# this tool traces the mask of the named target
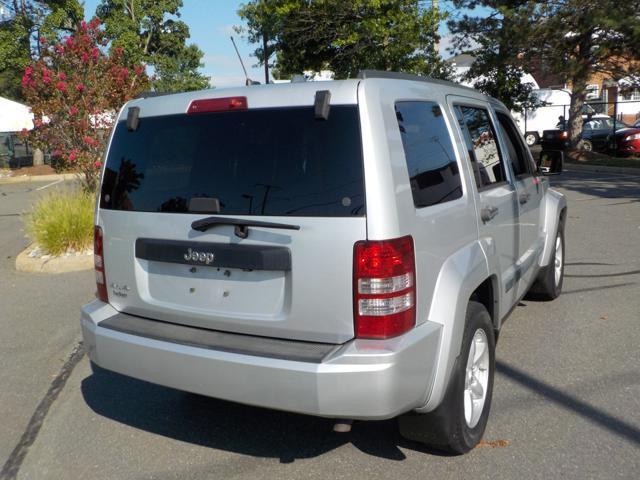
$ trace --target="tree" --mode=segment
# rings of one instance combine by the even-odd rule
[[[623,2],[616,0],[556,0],[552,2],[535,2],[530,20],[532,24],[529,47],[525,50],[525,58],[531,61],[540,57],[550,71],[559,75],[570,85],[572,92],[569,114],[569,129],[571,144],[575,147],[578,143],[582,129],[582,110],[586,96],[586,87],[589,79],[596,74],[602,74],[613,80],[619,80],[626,77],[638,82],[640,78],[640,20],[637,2]]]
[[[42,58],[34,62],[25,69],[22,81],[24,95],[34,114],[34,129],[30,132],[22,132],[36,148],[51,151],[55,167],[60,170],[71,169],[82,173],[85,188],[93,192],[97,187],[102,158],[108,138],[106,134],[113,125],[117,113],[121,105],[147,87],[148,79],[142,65],[132,65],[124,61],[124,52],[119,48],[112,48],[108,55],[103,52],[108,42],[97,18],[87,24],[83,21],[72,35],[67,37],[63,42],[52,44],[44,37],[40,39]]]
[[[569,118],[571,144],[575,147],[579,141],[582,128],[582,108],[585,102],[587,82],[596,74],[602,74],[613,80],[624,78],[638,79],[640,75],[640,23],[636,2],[621,2],[617,0],[557,0],[550,2],[523,0],[516,1],[498,0],[455,0],[456,7],[469,8],[480,5],[491,9],[487,17],[465,17],[449,24],[457,36],[455,45],[459,49],[474,42],[480,45],[474,52],[476,59],[469,73],[470,77],[484,77],[475,85],[510,105],[511,99],[521,102],[527,93],[516,80],[528,65],[540,65],[569,85],[572,91]]]
[[[247,4],[242,5],[238,12],[239,17],[247,23],[246,28],[235,28],[238,33],[246,33],[247,38],[250,43],[261,45],[253,52],[260,64],[264,66],[265,72],[265,83],[269,82],[269,67],[275,66],[269,63],[269,60],[275,52],[275,46],[274,41],[277,36],[280,22],[284,14],[288,12],[290,7],[295,7],[295,2],[283,0],[263,0],[261,1],[253,1]]]
[[[531,12],[531,2],[499,0],[454,0],[454,6],[460,10],[471,10],[478,5],[490,9],[489,15],[477,16],[465,14],[448,22],[448,26],[453,36],[453,50],[457,53],[471,52],[475,59],[463,79],[473,82],[475,88],[502,101],[510,109],[516,111],[538,106],[536,99],[532,94],[533,84],[523,83],[522,78],[525,72],[525,60],[522,53],[531,35],[529,19]]]
[[[158,91],[168,92],[203,89],[209,87],[209,79],[198,72],[203,53],[196,45],[185,45],[190,36],[188,26],[183,22],[175,19],[180,16],[179,10],[182,6],[182,0],[103,0],[97,10],[98,17],[104,20],[107,37],[112,41],[112,48],[122,48],[126,62],[138,64],[145,63],[156,69],[153,87]]]
[[[240,17],[247,21],[247,38],[252,42],[261,41],[261,46],[254,52],[261,64],[266,63],[274,51],[276,55],[276,66],[283,75],[301,73],[306,70],[318,71],[326,69],[332,70],[337,78],[353,77],[361,69],[393,70],[417,73],[441,78],[449,75],[450,71],[436,50],[439,22],[445,15],[437,10],[425,7],[418,0],[254,0],[242,6],[239,12]]]
[[[45,36],[53,41],[63,32],[72,32],[84,16],[84,10],[78,0],[16,0],[3,3],[9,14],[6,18],[0,20],[0,95],[18,100],[22,99],[20,81],[25,67],[33,60],[38,58],[40,53],[38,38]]]

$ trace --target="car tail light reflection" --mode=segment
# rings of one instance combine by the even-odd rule
[[[94,261],[96,281],[97,288],[96,297],[103,302],[108,303],[108,297],[105,272],[104,259],[103,236],[103,232],[101,227],[95,225],[94,230]]]
[[[380,241],[359,241],[354,246],[354,306],[355,334],[357,338],[383,339],[397,336],[408,331],[415,326],[416,311],[415,260],[413,240],[411,235],[397,239]]]

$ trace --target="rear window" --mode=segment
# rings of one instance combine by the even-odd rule
[[[442,110],[438,104],[432,102],[418,101],[404,101],[396,103],[395,107],[398,124],[401,135],[410,181],[414,204],[418,208],[425,207],[457,199],[462,196],[462,185],[451,138],[444,119]]]
[[[118,124],[110,147],[101,190],[101,208],[132,211],[188,213],[192,198],[214,198],[219,202],[219,214],[234,215],[301,216],[361,216],[365,214],[361,140],[358,110],[356,105],[332,106],[328,120],[315,120],[313,107],[283,108],[141,118],[136,132],[128,132],[125,121]]]

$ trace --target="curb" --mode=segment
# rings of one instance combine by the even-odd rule
[[[38,257],[32,258],[27,255],[32,249],[33,245],[30,245],[16,256],[15,266],[16,270],[29,273],[44,273],[55,274],[88,270],[95,268],[93,255],[66,256],[45,258]]]
[[[569,170],[575,170],[589,172],[614,173],[625,174],[640,175],[640,168],[628,167],[603,166],[601,165],[585,165],[578,163],[569,162],[565,161],[565,171]]]
[[[73,180],[79,178],[79,174],[71,173],[67,173],[65,174],[37,175],[30,176],[28,175],[23,175],[15,177],[4,177],[0,178],[0,184],[8,184],[30,182],[43,182],[61,180]]]

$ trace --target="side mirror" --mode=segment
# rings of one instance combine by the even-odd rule
[[[562,173],[564,161],[564,151],[560,150],[541,150],[538,165],[538,172],[544,175],[553,175]]]

